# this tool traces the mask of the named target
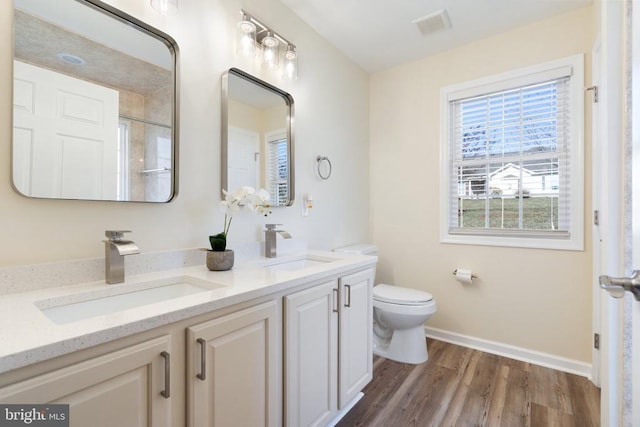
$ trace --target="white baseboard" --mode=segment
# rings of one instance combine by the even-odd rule
[[[591,364],[550,354],[510,345],[464,335],[430,327],[425,327],[425,333],[427,337],[454,344],[513,359],[538,365],[585,377],[591,378],[592,368]]]

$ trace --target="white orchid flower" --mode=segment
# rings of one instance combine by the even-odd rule
[[[241,210],[245,208],[252,212],[256,212],[263,216],[267,216],[271,213],[269,203],[270,195],[266,190],[261,188],[257,192],[253,187],[247,186],[243,186],[234,192],[230,192],[225,190],[222,191],[224,199],[220,201],[220,208],[225,214],[224,224],[222,233],[226,237],[231,224],[233,215]]]
[[[240,209],[245,207],[251,211],[255,211],[261,207],[268,206],[268,202],[270,199],[270,195],[266,190],[261,188],[257,192],[253,187],[247,186],[243,186],[232,193],[225,190],[223,190],[224,199],[221,203],[221,207],[231,213],[231,211],[236,212]]]
[[[260,201],[265,203],[269,201],[270,200],[270,196],[269,192],[262,188],[258,190],[257,196]]]

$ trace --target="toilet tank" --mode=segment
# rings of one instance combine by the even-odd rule
[[[348,253],[362,255],[377,255],[378,250],[374,244],[366,243],[357,243],[359,244],[354,244],[334,249],[333,251],[338,252]]]

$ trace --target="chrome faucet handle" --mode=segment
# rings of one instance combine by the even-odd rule
[[[284,224],[265,224],[266,230],[267,231],[276,231],[276,227]]]
[[[132,231],[129,230],[105,230],[105,236],[111,241],[115,242],[119,242],[122,240],[123,236],[124,233],[128,233]]]

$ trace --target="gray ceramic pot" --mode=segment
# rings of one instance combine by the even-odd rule
[[[228,270],[232,268],[234,264],[234,254],[233,250],[228,249],[224,251],[215,251],[207,250],[206,263],[208,269],[212,271],[223,271]]]

